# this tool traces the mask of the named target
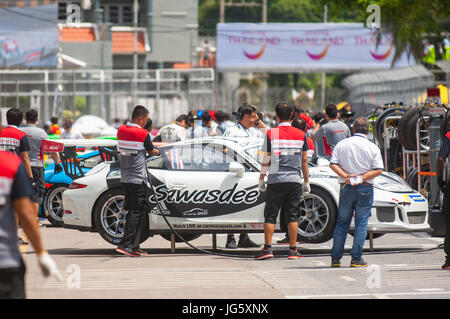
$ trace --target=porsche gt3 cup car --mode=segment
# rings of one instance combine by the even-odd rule
[[[220,233],[263,232],[265,197],[265,192],[260,192],[257,186],[260,168],[262,139],[211,137],[200,139],[186,140],[161,147],[159,156],[147,158],[148,175],[155,189],[155,193],[149,190],[148,199],[148,235],[160,234],[168,240],[171,231],[161,215],[164,214],[175,230],[187,240],[191,240],[205,233]],[[117,244],[123,235],[126,212],[124,205],[124,190],[120,180],[119,162],[98,164],[83,177],[74,181],[63,195],[63,201],[65,212],[63,216],[64,227],[98,232],[107,242]],[[375,180],[375,199],[367,231],[377,233],[410,231],[417,232],[429,230],[427,200],[411,188],[399,177],[390,173],[384,173]],[[299,232],[302,242],[319,243],[331,240],[336,220],[340,186],[336,175],[328,166],[322,167],[310,166],[310,177],[311,193],[303,197],[300,207]],[[156,199],[166,208],[162,212],[157,208]],[[275,231],[280,231],[279,215]]]

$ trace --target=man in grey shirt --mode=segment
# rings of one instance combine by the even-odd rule
[[[323,139],[325,151],[326,158],[330,159],[334,148],[340,141],[351,136],[351,133],[347,125],[338,119],[338,113],[336,105],[332,104],[328,104],[325,110],[325,116],[327,123],[323,125],[316,125],[316,126],[312,133],[312,140],[317,141]]]
[[[41,150],[42,141],[50,139],[47,134],[43,129],[36,126],[38,119],[38,113],[34,108],[25,113],[26,124],[19,128],[26,133],[30,145],[29,158],[33,176],[32,181],[32,193],[31,200],[34,206],[37,217],[39,206],[42,202],[45,190],[44,177],[44,173],[43,154]],[[60,159],[58,153],[50,153],[55,165],[55,174],[63,170],[59,163]]]

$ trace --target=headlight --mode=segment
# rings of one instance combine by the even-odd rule
[[[415,192],[404,180],[397,175],[396,175],[392,173],[383,172],[383,174],[375,178],[373,182],[374,186],[375,187],[382,190],[396,192],[409,192],[407,193]]]

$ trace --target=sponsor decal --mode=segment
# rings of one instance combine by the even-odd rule
[[[415,202],[425,202],[425,198],[421,195],[409,195],[407,196]]]
[[[208,211],[204,209],[196,208],[195,208],[188,211],[182,212],[182,215],[186,217],[194,216],[197,217],[208,216]]]
[[[159,201],[163,201],[169,204],[173,203],[177,204],[181,203],[185,204],[189,203],[196,204],[231,204],[235,205],[244,204],[253,204],[257,201],[260,194],[258,189],[250,190],[252,189],[236,190],[238,185],[237,183],[231,188],[223,191],[218,189],[208,190],[210,189],[198,190],[183,190],[167,189],[166,185],[162,184],[156,187],[155,188],[156,196]],[[154,193],[149,198],[150,203],[156,203]]]

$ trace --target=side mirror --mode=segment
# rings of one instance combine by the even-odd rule
[[[231,162],[229,166],[229,172],[232,173],[236,174],[238,177],[242,177],[244,175],[245,171],[245,169],[243,165],[237,162]]]

